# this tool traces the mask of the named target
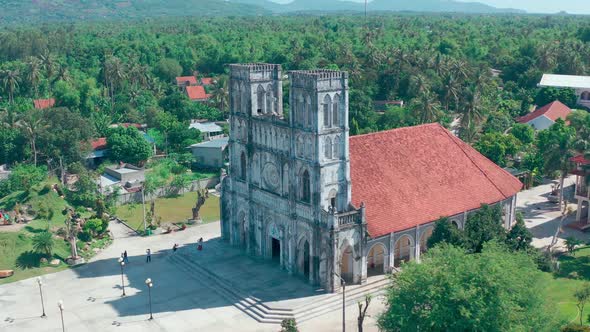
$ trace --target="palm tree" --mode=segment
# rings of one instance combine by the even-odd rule
[[[410,85],[411,83],[411,90],[415,96],[419,96],[424,93],[426,92],[430,92],[430,84],[429,82],[424,75],[420,74],[417,74],[411,78]]]
[[[54,55],[52,54],[47,50],[46,49],[44,53],[38,57],[41,62],[42,67],[45,71],[46,77],[49,80],[51,80],[53,75],[55,71],[55,67],[56,63]]]
[[[16,70],[4,70],[2,73],[2,81],[5,89],[7,89],[9,94],[9,103],[12,104],[14,103],[14,93],[16,89],[19,85],[20,80],[21,80],[20,76],[20,72],[17,68]]]
[[[445,76],[443,84],[444,96],[445,111],[449,112],[448,111],[451,100],[453,100],[455,104],[455,108],[459,107],[458,106],[459,93],[460,87],[460,83],[454,74],[449,74]]]
[[[71,81],[71,77],[69,71],[67,67],[63,65],[59,65],[57,72],[57,74],[54,80],[54,82],[61,81],[67,82]]]
[[[41,67],[42,63],[39,59],[34,57],[30,57],[27,63],[27,75],[26,77],[33,90],[33,96],[36,97],[38,96],[38,88],[41,77]]]
[[[227,107],[229,103],[229,97],[227,89],[227,80],[225,79],[221,79],[217,81],[217,86],[213,92],[213,96],[212,96],[215,106],[225,114],[226,110],[227,112]]]
[[[462,104],[460,125],[462,129],[468,128],[473,125],[478,126],[483,119],[484,115],[483,112],[482,97],[480,91],[473,87],[471,88],[467,88],[464,93],[463,106]]]
[[[440,104],[436,98],[435,94],[428,90],[422,90],[417,98],[413,99],[411,103],[413,111],[417,115],[418,119],[421,124],[428,123],[436,122],[440,117],[441,111]]]
[[[33,250],[36,252],[44,254],[48,257],[52,257],[51,256],[53,250],[54,242],[52,234],[47,231],[45,231],[35,235],[32,240]]]
[[[25,117],[17,122],[16,125],[22,129],[25,135],[28,139],[30,143],[33,153],[34,161],[34,165],[37,166],[37,159],[38,153],[36,143],[37,138],[41,130],[47,127],[43,120],[41,112],[37,110],[30,110]]]
[[[114,99],[115,91],[126,77],[125,66],[119,58],[113,56],[109,56],[105,61],[104,68],[104,73],[106,85],[109,87],[109,92],[112,103],[114,103]]]

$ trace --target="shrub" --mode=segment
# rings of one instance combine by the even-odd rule
[[[45,231],[35,235],[32,240],[33,248],[35,252],[44,254],[51,257],[54,244],[53,238],[51,233]]]
[[[280,332],[299,332],[295,319],[291,318],[288,319],[284,319],[281,323],[281,328]]]
[[[560,332],[590,332],[590,327],[574,324],[570,324],[563,326],[560,330]]]
[[[87,231],[83,231],[78,234],[78,239],[81,241],[85,242],[89,242],[92,238],[92,237],[91,233]]]
[[[103,229],[103,223],[102,219],[98,219],[97,218],[93,219],[87,220],[83,227],[84,231],[89,232],[92,236],[96,236],[98,234],[102,233]]]

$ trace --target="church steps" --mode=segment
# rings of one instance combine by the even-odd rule
[[[170,260],[183,270],[189,273],[192,278],[198,280],[230,302],[238,309],[257,321],[261,323],[280,324],[283,319],[293,318],[293,314],[279,310],[274,310],[265,306],[261,305],[262,303],[248,296],[244,296],[240,294],[236,290],[226,286],[220,277],[214,274],[188,258],[184,255],[180,254],[170,256]]]

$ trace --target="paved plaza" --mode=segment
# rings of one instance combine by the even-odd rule
[[[41,318],[41,305],[39,289],[34,278],[0,286],[0,331],[61,331],[61,321],[57,301],[63,300],[65,308],[64,317],[65,331],[279,331],[280,325],[267,323],[287,317],[296,317],[301,331],[342,331],[341,294],[327,294],[311,286],[298,277],[289,275],[271,262],[258,260],[245,256],[235,249],[226,247],[219,238],[219,222],[189,228],[182,232],[145,238],[134,236],[118,223],[111,223],[111,230],[115,237],[115,242],[85,265],[69,270],[43,276],[46,318]],[[354,286],[347,289],[351,297],[347,303],[347,330],[356,332],[356,320],[358,313],[356,302],[366,292],[372,292],[387,282],[382,278],[370,279],[366,286]],[[385,308],[382,297],[376,295],[371,304],[364,331],[376,331],[375,318]],[[120,268],[117,260],[124,249],[128,251],[130,262],[124,268],[125,291],[126,297],[122,297]],[[153,320],[149,320],[148,292],[144,280],[149,277],[153,280],[152,297]],[[202,236],[204,240],[204,251],[197,251],[195,243]],[[152,251],[152,263],[146,263],[145,251],[149,247]],[[174,254],[171,249],[175,242],[182,247]]]

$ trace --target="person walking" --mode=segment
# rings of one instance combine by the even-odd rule
[[[151,261],[151,250],[148,248],[146,251],[146,263],[152,262]]]
[[[174,243],[176,244],[174,244],[172,250],[173,248],[173,253],[175,253],[176,252],[178,248],[178,244]]]
[[[202,250],[203,246],[203,238],[201,237],[198,241],[197,250],[200,251]]]
[[[129,263],[128,256],[128,254],[126,250],[125,250],[123,254],[123,261],[127,264]]]

